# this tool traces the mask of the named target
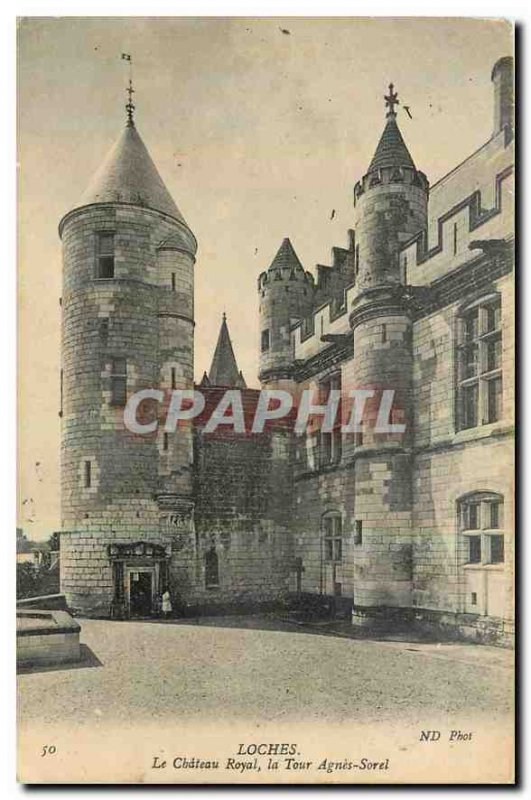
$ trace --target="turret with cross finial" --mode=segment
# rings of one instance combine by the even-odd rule
[[[413,426],[413,310],[407,284],[412,282],[408,269],[416,264],[410,250],[406,251],[410,264],[405,262],[404,244],[426,229],[428,189],[427,178],[416,167],[398,127],[396,108],[399,102],[394,84],[390,83],[384,96],[386,117],[384,130],[368,169],[354,189],[354,253],[352,271],[356,288],[350,308],[349,321],[354,340],[356,384],[378,393],[382,387],[392,387],[393,397],[390,419],[402,424],[387,433],[378,429],[376,408],[368,405],[364,412],[363,446],[355,449],[353,485],[356,515],[368,515],[363,526],[379,558],[365,565],[363,574],[358,582],[357,603],[364,605],[383,573],[391,577],[386,584],[385,599],[392,606],[400,606],[410,590],[410,569],[403,557],[395,555],[396,534],[384,525],[390,511],[388,495],[378,492],[375,482],[368,502],[366,492],[367,476],[385,469],[390,496],[400,499],[392,509],[400,511],[401,525],[411,529],[411,495],[401,487],[413,483],[411,453]],[[399,544],[404,554],[412,551],[406,535]]]
[[[398,267],[398,252],[402,242],[426,227],[428,181],[424,174],[417,169],[398,126],[396,108],[400,102],[393,82],[388,84],[388,92],[384,94],[386,117],[385,127],[366,173],[355,185],[354,192],[357,255],[355,259],[358,285],[367,287],[384,283],[400,283],[401,273]],[[368,200],[378,194],[378,206]]]

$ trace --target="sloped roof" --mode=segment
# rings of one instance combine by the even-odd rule
[[[415,169],[415,165],[405,143],[398,126],[394,114],[388,114],[387,122],[369,167],[368,172],[384,167],[406,167]]]
[[[284,238],[284,239],[271,264],[268,271],[274,271],[278,269],[293,269],[305,271],[291,243],[289,238]]]
[[[210,386],[217,386],[235,388],[246,388],[246,384],[242,374],[238,368],[231,341],[226,320],[226,315],[223,314],[222,322],[210,370],[208,375],[208,379]]]
[[[144,206],[165,213],[186,224],[182,215],[161,178],[154,163],[135,126],[130,124],[125,127],[120,137],[110,151],[82,197],[79,206],[96,203],[121,202]]]

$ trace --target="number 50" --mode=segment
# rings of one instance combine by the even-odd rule
[[[42,750],[41,757],[43,757],[47,755],[52,755],[56,753],[56,747],[53,745],[45,745]]]

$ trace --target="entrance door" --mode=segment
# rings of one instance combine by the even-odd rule
[[[130,598],[130,615],[140,617],[150,616],[152,611],[152,585],[153,573],[149,571],[139,571],[137,572],[131,572],[129,576]]]

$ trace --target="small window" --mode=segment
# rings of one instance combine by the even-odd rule
[[[114,264],[115,260],[114,247],[114,234],[106,232],[99,232],[97,242],[97,264],[96,277],[104,279],[109,279],[114,277]]]
[[[455,255],[457,254],[458,240],[458,228],[457,223],[454,223],[453,228],[453,254]]]
[[[91,488],[91,461],[87,459],[84,463],[84,488]]]
[[[112,359],[111,370],[111,405],[120,406],[124,406],[126,403],[127,389],[127,368],[126,359],[122,357]]]
[[[501,418],[502,402],[502,382],[501,377],[497,377],[487,382],[487,407],[486,420],[489,424],[495,422]]]
[[[489,503],[488,511],[488,515],[490,518],[488,526],[489,528],[494,530],[499,528],[503,526],[503,503],[499,501],[493,501]]]
[[[504,563],[503,502],[503,497],[496,494],[483,492],[469,496],[459,502],[460,525],[463,536],[465,549],[464,560],[466,564],[484,565]]]
[[[219,567],[218,556],[215,549],[211,548],[205,555],[205,582],[206,588],[217,588],[219,585]]]
[[[174,293],[176,290],[176,273],[171,273],[171,288]]]
[[[495,535],[489,535],[488,538],[490,545],[490,554],[489,563],[494,564],[504,563],[504,536],[497,534]]]
[[[165,452],[168,451],[169,447],[169,436],[167,432],[163,433],[163,449]]]
[[[468,541],[469,551],[468,556],[467,563],[474,564],[481,563],[481,535],[471,535],[467,537]]]
[[[486,322],[485,326],[486,332],[491,332],[499,330],[501,326],[501,307],[499,303],[497,303],[486,307]]]
[[[363,542],[363,520],[355,520],[355,528],[354,545],[361,545]]]
[[[387,325],[388,324],[384,323],[381,326],[381,342],[386,344],[387,340]]]
[[[341,422],[342,418],[341,401],[340,402],[337,411],[332,431],[320,431],[319,445],[320,451],[320,465],[335,464],[340,463],[342,456],[342,441]],[[331,391],[341,391],[341,374],[337,373],[319,384],[319,391],[320,401],[324,406],[327,402]]]
[[[463,387],[462,393],[463,411],[463,423],[462,427],[465,429],[477,427],[478,421],[478,384]]]
[[[477,594],[476,592],[472,592],[471,595],[471,605],[477,605]]]
[[[325,517],[323,521],[324,533],[324,556],[326,561],[331,562],[338,563],[342,561],[342,520],[338,514],[333,516]]]
[[[171,371],[171,389],[174,390],[176,389],[176,368],[172,366]]]
[[[465,530],[475,530],[479,528],[479,514],[480,506],[479,502],[469,502],[464,504],[463,505],[463,522]]]
[[[270,333],[268,329],[262,331],[261,336],[261,352],[267,352],[270,348]]]

